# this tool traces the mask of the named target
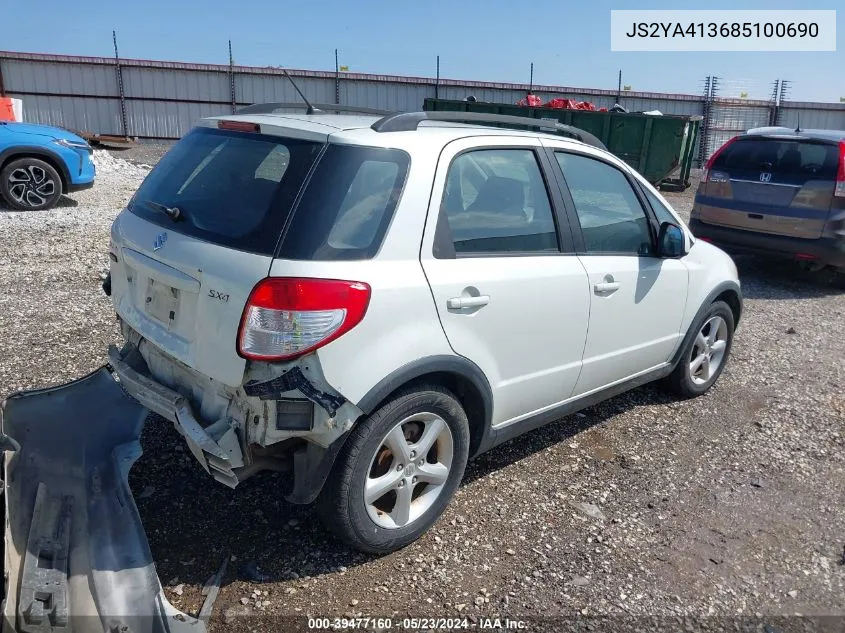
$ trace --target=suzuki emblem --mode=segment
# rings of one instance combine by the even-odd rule
[[[761,172],[759,178],[760,182],[767,183],[771,182],[772,174],[768,172]]]
[[[167,232],[162,232],[156,236],[153,246],[153,251],[157,251],[163,247],[167,240]]]

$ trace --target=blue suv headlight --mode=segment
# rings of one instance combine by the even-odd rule
[[[85,141],[77,141],[65,139],[54,139],[53,142],[68,148],[82,150],[90,152],[93,151],[89,144]]]

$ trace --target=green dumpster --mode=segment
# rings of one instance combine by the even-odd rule
[[[654,115],[559,109],[540,107],[527,107],[508,104],[473,102],[426,98],[422,109],[429,111],[459,111],[521,116],[553,120],[582,129],[598,137],[612,153],[626,162],[653,184],[667,190],[682,190],[690,186],[689,177],[702,116]]]

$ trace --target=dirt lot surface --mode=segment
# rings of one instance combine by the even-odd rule
[[[378,558],[352,553],[325,531],[309,508],[292,506],[281,500],[282,474],[259,475],[232,492],[204,474],[170,424],[151,418],[143,435],[144,452],[129,477],[168,598],[180,609],[195,614],[201,603],[200,589],[225,556],[230,559],[212,630],[285,630],[281,616],[467,616],[471,625],[488,616],[656,615],[671,623],[674,616],[845,615],[845,294],[786,264],[739,258],[746,307],[728,366],[715,388],[703,398],[680,402],[653,386],[641,388],[512,441],[475,460],[445,516],[426,536],[400,552]],[[28,214],[0,211],[0,397],[15,390],[59,384],[80,376],[105,363],[107,344],[119,338],[110,304],[100,290],[110,223],[147,171],[142,167],[102,157],[113,166],[101,172],[97,185],[52,211]],[[141,164],[154,163],[162,147],[152,146],[113,155]],[[667,196],[687,218],[695,189]]]

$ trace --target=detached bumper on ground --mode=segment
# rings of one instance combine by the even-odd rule
[[[125,394],[107,368],[102,368],[84,378],[59,387],[15,394],[3,403],[2,432],[15,441],[6,440],[5,447],[20,445],[5,453],[5,570],[7,578],[2,630],[30,633],[108,631],[204,633],[205,624],[178,611],[165,599],[128,481],[128,472],[141,453],[139,439],[147,411]]]

